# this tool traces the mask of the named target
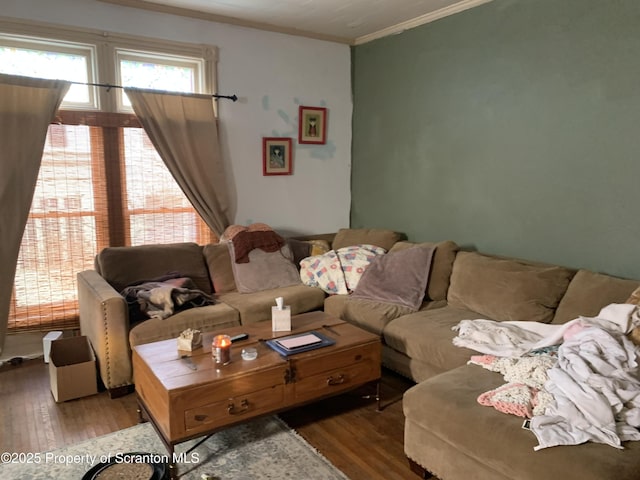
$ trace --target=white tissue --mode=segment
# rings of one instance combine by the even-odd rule
[[[283,297],[276,297],[275,300],[278,310],[283,310],[284,302],[284,301]]]

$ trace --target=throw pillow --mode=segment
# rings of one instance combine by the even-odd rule
[[[203,253],[209,272],[214,293],[223,293],[235,291],[237,290],[233,273],[231,257],[227,243],[219,243],[217,244],[209,244],[204,246]]]
[[[237,290],[242,293],[249,293],[293,285],[301,283],[299,273],[293,262],[293,258],[290,247],[285,244],[280,250],[273,252],[266,252],[259,248],[251,250],[248,255],[249,263],[241,263],[231,262]],[[233,243],[229,243],[230,255],[234,259]]]
[[[328,252],[331,249],[329,243],[325,240],[299,240],[291,238],[287,240],[293,255],[293,261],[297,268],[300,269],[300,262],[304,259],[313,256],[321,255]]]
[[[424,297],[431,267],[431,262],[435,248],[431,246],[418,246],[376,257],[365,270],[351,298],[358,298],[405,306],[415,311],[419,310]]]

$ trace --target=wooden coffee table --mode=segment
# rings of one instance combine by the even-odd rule
[[[145,415],[152,423],[169,452],[171,477],[176,477],[174,446],[181,442],[213,433],[227,427],[261,416],[273,414],[302,404],[339,394],[370,382],[377,383],[377,397],[379,409],[379,382],[381,374],[381,346],[380,337],[322,312],[311,312],[292,317],[292,332],[272,332],[270,321],[225,329],[223,333],[233,336],[243,332],[249,334],[249,339],[232,344],[231,363],[221,366],[212,359],[211,350],[212,333],[203,335],[203,346],[191,352],[178,350],[176,339],[135,346],[133,350],[134,379],[141,421]],[[264,340],[314,330],[336,340],[334,345],[284,357],[265,344]],[[243,360],[240,353],[244,347],[255,347],[259,356],[254,360]]]

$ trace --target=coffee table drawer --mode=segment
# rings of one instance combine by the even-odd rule
[[[293,385],[293,390],[294,402],[301,402],[322,397],[327,396],[356,387],[365,383],[379,379],[380,375],[380,365],[369,362],[358,363],[339,368],[302,379],[297,379]]]
[[[185,411],[185,427],[188,432],[193,433],[199,429],[206,430],[212,427],[216,428],[268,412],[275,409],[281,405],[284,399],[284,385],[278,385],[270,388],[230,398],[203,406],[191,409]]]

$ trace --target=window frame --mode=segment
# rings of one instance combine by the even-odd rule
[[[94,46],[95,50],[95,58],[93,67],[95,71],[95,82],[88,82],[120,87],[116,73],[117,61],[117,51],[139,52],[143,54],[170,59],[178,57],[203,60],[200,84],[200,90],[192,93],[213,94],[217,93],[217,71],[218,51],[217,46],[165,40],[142,36],[130,35],[85,28],[61,26],[47,23],[0,16],[0,44],[3,37],[29,38],[36,42],[59,44]],[[120,88],[93,87],[97,101],[95,107],[81,109],[117,113],[132,113],[131,109],[119,109],[118,98],[122,93]],[[79,108],[62,105],[60,110],[76,110]],[[214,108],[217,112],[215,101]]]

